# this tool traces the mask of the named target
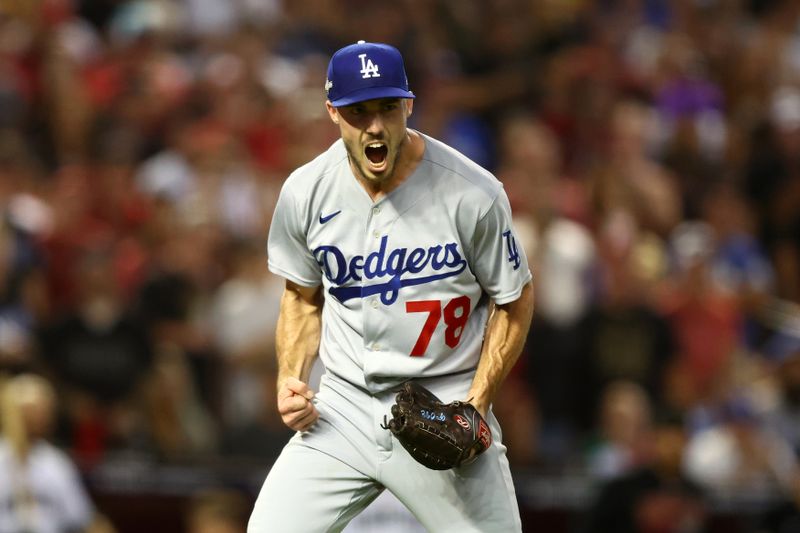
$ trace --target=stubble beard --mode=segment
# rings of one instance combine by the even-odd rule
[[[389,182],[395,175],[397,168],[397,162],[406,142],[405,135],[397,146],[395,150],[391,150],[387,155],[387,159],[391,154],[391,160],[387,161],[387,166],[386,171],[380,174],[373,174],[369,170],[366,156],[361,148],[361,157],[357,157],[349,144],[345,142],[345,146],[351,166],[357,173],[356,177],[365,182],[370,184],[379,185]]]

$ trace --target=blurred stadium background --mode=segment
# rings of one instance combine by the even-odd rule
[[[538,308],[526,350],[496,401],[527,532],[798,532],[800,522],[800,3],[792,0],[302,0],[0,0],[0,371],[4,376],[0,454],[0,533],[19,533],[10,520],[27,523],[27,531],[242,533],[249,509],[269,466],[289,436],[274,411],[274,326],[282,283],[265,269],[265,241],[275,197],[289,172],[327,147],[338,136],[323,108],[325,66],[331,52],[358,39],[390,42],[403,50],[416,100],[412,126],[450,143],[498,175],[509,193],[535,278]],[[349,531],[412,531],[414,523],[387,497],[368,511]]]

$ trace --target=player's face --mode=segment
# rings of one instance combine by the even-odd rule
[[[335,108],[327,103],[332,120],[338,125],[353,168],[359,175],[358,177],[369,183],[378,184],[387,182],[394,176],[398,160],[407,136],[407,120],[411,113],[413,101],[399,98],[385,98],[360,102],[352,105]]]

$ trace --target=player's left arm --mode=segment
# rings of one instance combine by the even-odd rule
[[[494,306],[487,325],[479,363],[467,399],[485,417],[498,389],[519,357],[527,337],[534,309],[534,294],[533,285],[530,280],[523,288],[518,300]]]

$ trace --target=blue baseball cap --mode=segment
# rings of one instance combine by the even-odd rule
[[[328,99],[335,108],[367,100],[382,98],[416,98],[408,88],[408,82],[401,54],[394,46],[380,43],[368,43],[362,40],[342,48],[332,55],[328,67],[325,88]]]

